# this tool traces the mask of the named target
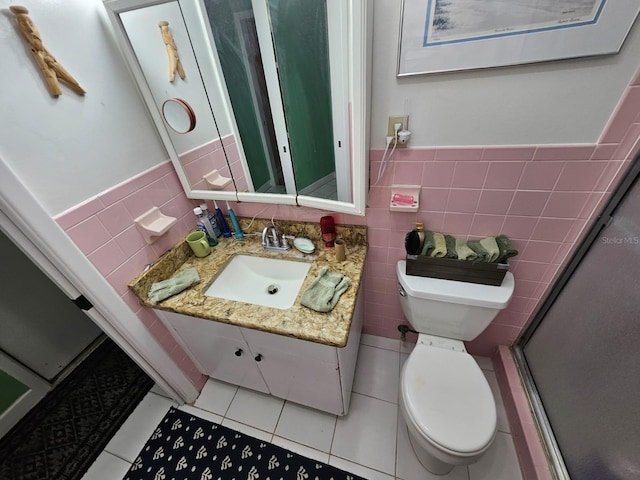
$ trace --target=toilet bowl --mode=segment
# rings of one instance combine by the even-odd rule
[[[421,334],[415,348],[403,365],[400,384],[400,408],[407,427],[411,444],[416,455],[425,468],[435,474],[447,474],[455,465],[466,465],[476,462],[490,446],[495,436],[497,421],[495,402],[492,393],[484,375],[471,355],[465,352],[462,343]]]
[[[476,338],[509,303],[514,289],[513,275],[508,271],[501,286],[492,286],[406,275],[404,260],[397,263],[398,287],[403,314],[419,335],[415,347],[403,365],[400,384],[400,407],[413,451],[424,467],[432,473],[440,475],[446,474],[457,465],[466,465],[476,462],[490,447],[495,437],[497,422],[495,401],[487,380],[473,357],[467,353],[463,342]]]

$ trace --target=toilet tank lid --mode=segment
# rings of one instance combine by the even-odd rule
[[[397,264],[397,276],[400,283],[407,293],[414,297],[440,301],[488,308],[503,309],[509,304],[514,290],[514,278],[511,272],[507,272],[501,285],[495,286],[409,275],[406,274],[406,260],[400,260]]]

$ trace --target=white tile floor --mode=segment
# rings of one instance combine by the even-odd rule
[[[193,406],[181,406],[183,410],[301,454],[352,472],[370,480],[522,480],[514,447],[491,361],[485,357],[477,359],[494,393],[498,409],[498,433],[493,445],[480,461],[468,467],[457,467],[447,476],[435,476],[426,471],[417,460],[411,449],[405,427],[398,409],[398,387],[400,367],[413,345],[385,338],[363,335],[359,356],[349,414],[344,417],[338,417],[259,393],[216,381],[209,381]],[[84,476],[84,480],[112,480],[122,478],[169,407],[177,405],[155,387],[139,405]]]

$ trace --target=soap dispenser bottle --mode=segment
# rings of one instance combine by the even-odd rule
[[[222,233],[219,226],[218,227],[218,222],[216,221],[215,214],[209,211],[207,206],[205,202],[204,203],[200,205],[200,207],[203,213],[208,219],[213,229],[215,235],[217,239]]]
[[[218,245],[218,242],[212,226],[208,219],[205,215],[200,207],[194,207],[193,211],[197,218],[196,227],[200,230],[204,231],[207,237],[209,245],[213,247],[214,246]]]

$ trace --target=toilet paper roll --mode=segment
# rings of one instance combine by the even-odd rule
[[[345,243],[342,239],[338,239],[336,240],[335,241],[335,255],[336,261],[342,261],[346,260],[346,252]]]

